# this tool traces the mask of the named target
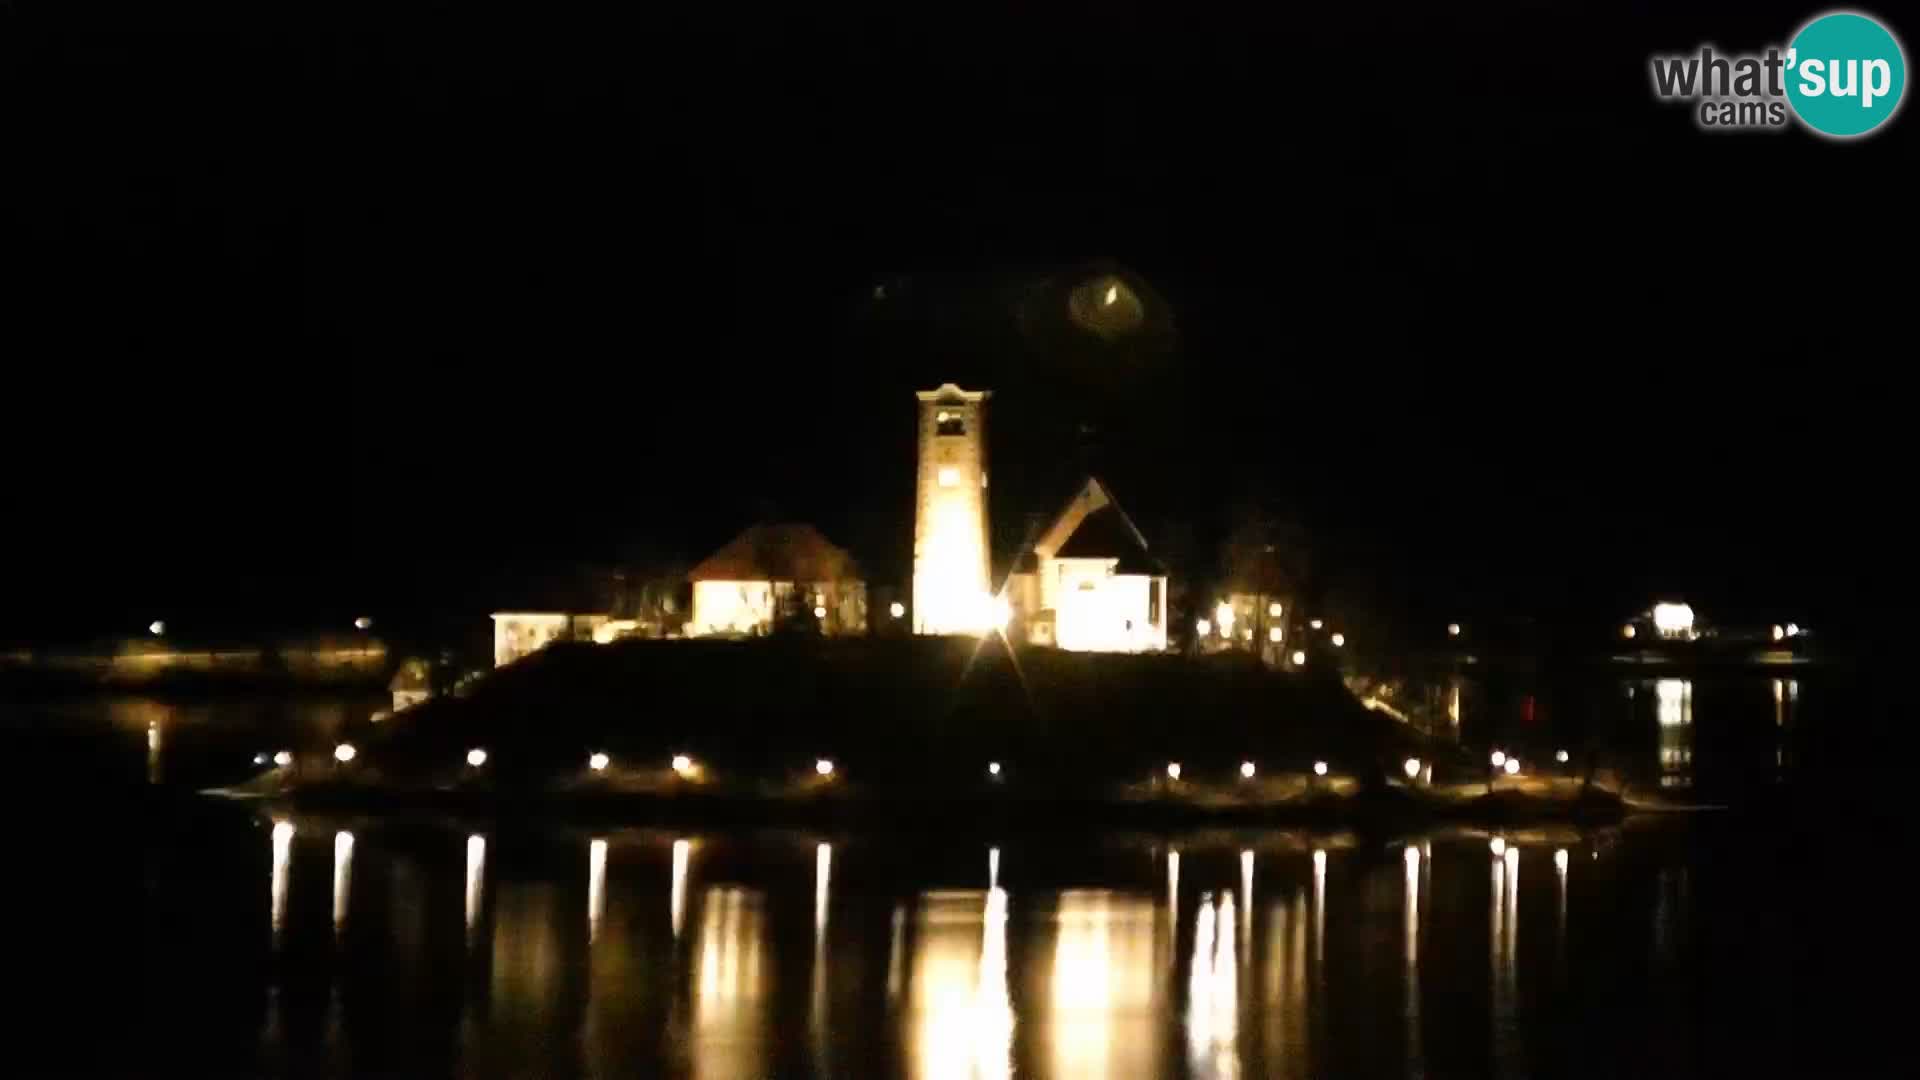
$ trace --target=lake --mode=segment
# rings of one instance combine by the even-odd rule
[[[524,1076],[1703,1076],[1778,1070],[1802,1050],[1808,900],[1822,895],[1782,790],[1795,790],[1799,760],[1819,762],[1821,741],[1790,738],[1797,718],[1822,715],[1819,690],[1734,695],[1652,686],[1618,714],[1641,719],[1614,744],[1647,784],[1755,794],[1720,813],[1638,818],[1610,829],[1442,830],[1405,836],[1273,828],[1161,833],[1074,828],[902,833],[881,820],[840,832],[582,827],[562,822],[285,816],[191,792],[234,771],[234,758],[286,741],[318,746],[362,722],[375,703],[335,702],[182,707],[120,702],[9,709],[8,732],[46,750],[87,758],[139,807],[114,833],[139,852],[145,1032],[138,1060],[192,1065],[198,1075],[519,1077]]]

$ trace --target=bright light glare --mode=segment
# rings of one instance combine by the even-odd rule
[[[1403,769],[1406,776],[1410,779],[1417,777],[1421,770],[1422,764],[1419,759],[1410,757],[1403,764]]]
[[[1622,634],[1623,638],[1630,640],[1636,637],[1637,631],[1635,627],[1631,624],[1627,624],[1622,627]]]
[[[1495,836],[1490,842],[1490,850],[1493,855],[1497,857],[1504,856],[1507,846],[1506,842],[1503,837]]]
[[[1447,629],[1448,636],[1455,637],[1460,635],[1462,631],[1460,623],[1449,623]]]
[[[817,774],[821,776],[829,776],[834,772],[835,768],[834,762],[829,759],[821,758],[816,761],[815,768]]]
[[[825,619],[827,612],[825,606],[817,606],[813,609],[814,617],[817,619]]]
[[[694,768],[692,759],[688,755],[678,754],[671,759],[671,767],[674,772],[684,777],[690,774]]]
[[[1564,874],[1568,870],[1569,860],[1569,855],[1566,849],[1562,848],[1556,850],[1554,856],[1554,864],[1557,870]]]
[[[1103,298],[1103,306],[1111,306],[1117,301],[1118,295],[1118,289],[1117,285],[1110,285],[1106,291]]]
[[[368,630],[373,626],[373,621],[370,617],[362,616],[354,620],[354,628],[364,631]]]
[[[596,752],[590,755],[588,763],[590,768],[594,771],[604,771],[610,764],[610,756],[603,752]]]
[[[891,617],[897,619],[903,617],[905,613],[905,607],[903,603],[896,601],[891,604],[889,609]]]
[[[1291,659],[1294,666],[1299,667],[1304,666],[1307,661],[1307,655],[1304,650],[1297,650],[1293,652]]]
[[[1507,759],[1507,755],[1502,750],[1496,750],[1491,753],[1490,759],[1491,765],[1495,768],[1499,768],[1503,767]]]
[[[1272,643],[1280,643],[1283,637],[1283,631],[1281,627],[1276,626],[1269,629],[1269,641]]]
[[[158,636],[164,634],[166,627],[164,621],[158,620],[151,622],[148,628],[151,634]]]
[[[290,765],[293,760],[293,756],[290,751],[283,750],[275,753],[273,760],[276,766],[284,767]]]
[[[471,766],[477,768],[483,766],[488,759],[488,754],[486,750],[479,748],[474,748],[469,751],[466,756],[467,763]]]
[[[1215,622],[1219,628],[1220,636],[1231,639],[1236,613],[1231,604],[1225,601],[1221,601],[1217,604],[1215,612]]]
[[[1212,623],[1206,619],[1198,619],[1195,623],[1196,636],[1204,638],[1212,633]]]
[[[1690,636],[1694,628],[1695,614],[1689,604],[1664,602],[1655,605],[1652,614],[1654,624],[1663,636],[1672,637]]]
[[[1246,761],[1241,764],[1240,769],[1241,776],[1246,779],[1250,779],[1254,777],[1257,771],[1255,764],[1251,761]]]
[[[1323,620],[1315,618],[1308,623],[1312,629],[1319,630],[1323,628],[1324,624]]]
[[[1330,643],[1336,648],[1344,646],[1346,640],[1343,633],[1336,632],[1330,636]]]
[[[336,760],[343,763],[350,762],[357,756],[357,749],[350,743],[341,743],[336,746],[334,753]]]
[[[1179,780],[1182,770],[1181,765],[1177,762],[1170,762],[1166,767],[1166,774],[1170,779]]]
[[[1002,770],[999,762],[995,761],[988,764],[988,771],[990,775],[998,777]]]
[[[1787,637],[1796,637],[1801,633],[1801,629],[1797,624],[1789,622],[1785,627],[1784,630]]]
[[[259,766],[265,765],[269,759],[265,753],[258,753],[254,755],[252,760],[254,765]]]
[[[1517,775],[1521,769],[1520,761],[1516,758],[1508,758],[1504,766],[1504,771],[1509,775]]]
[[[1570,759],[1569,752],[1564,749],[1556,750],[1555,757],[1556,762],[1563,764],[1567,763]]]
[[[1329,770],[1328,763],[1322,760],[1313,762],[1313,771],[1315,775],[1323,777],[1327,775]]]
[[[1783,626],[1776,624],[1771,627],[1771,639],[1776,642],[1782,640],[1785,636],[1785,630]]]

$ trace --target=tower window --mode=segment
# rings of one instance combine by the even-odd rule
[[[938,471],[937,480],[939,486],[945,488],[956,487],[959,483],[959,469],[954,466],[941,466]]]
[[[936,433],[940,436],[962,436],[966,434],[965,420],[959,411],[942,410],[936,414]]]

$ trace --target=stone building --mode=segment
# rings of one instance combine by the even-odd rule
[[[1165,650],[1168,636],[1167,571],[1150,553],[1147,542],[1101,481],[1090,476],[1017,562],[1003,594],[1011,615],[1007,633],[1015,638],[1074,651],[1140,652]]]
[[[981,633],[996,623],[989,577],[988,518],[985,407],[989,392],[964,390],[950,382],[934,390],[917,392],[919,405],[917,485],[913,556],[912,617],[915,634]]]
[[[867,588],[852,557],[807,524],[765,524],[752,526],[688,573],[693,586],[692,614],[686,628],[689,636],[755,636],[791,629],[837,636],[867,633]]]

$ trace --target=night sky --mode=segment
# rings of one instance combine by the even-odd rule
[[[1845,146],[1803,132],[1710,136],[1649,93],[1648,52],[1778,44],[1819,7],[1764,2],[1297,5],[1136,5],[1108,2],[982,11],[894,4],[879,14],[647,11],[613,23],[534,6],[397,5],[278,21],[247,6],[56,19],[34,4],[0,5],[0,253],[9,519],[0,636],[128,632],[161,615],[185,625],[330,625],[366,611],[392,620],[489,610],[539,566],[621,558],[693,562],[762,517],[814,521],[884,581],[904,581],[911,537],[913,390],[952,380],[990,386],[995,528],[1005,542],[1097,468],[1148,532],[1209,561],[1236,506],[1260,503],[1309,527],[1324,572],[1369,581],[1420,615],[1465,610],[1608,622],[1660,591],[1684,593],[1709,616],[1847,621],[1867,604],[1872,560],[1895,549],[1910,423],[1900,363],[1911,359],[1917,117]],[[1152,340],[1099,349],[1064,323],[1066,288],[1114,272],[1150,299]]]

